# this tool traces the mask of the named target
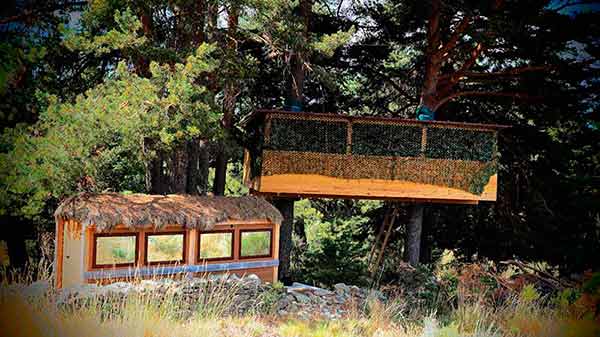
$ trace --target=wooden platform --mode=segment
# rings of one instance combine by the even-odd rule
[[[348,198],[357,199],[383,199],[418,202],[476,204],[482,201],[496,201],[498,160],[497,133],[506,126],[451,122],[434,122],[389,118],[348,116],[336,114],[295,113],[272,110],[258,111],[245,125],[249,137],[244,160],[244,182],[254,194],[267,196]]]
[[[343,179],[318,175],[285,174],[285,175],[264,176],[255,178],[249,183],[252,193],[259,195],[289,197],[353,198],[358,199],[386,199],[404,201],[414,201],[434,203],[465,204],[477,204],[481,201],[496,201],[497,175],[492,176],[481,195],[476,195],[462,190],[440,186],[403,181],[395,181],[375,179]]]

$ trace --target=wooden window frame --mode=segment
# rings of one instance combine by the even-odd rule
[[[273,228],[256,228],[252,229],[239,229],[239,260],[248,259],[269,258],[273,257],[273,249],[274,233]],[[270,239],[269,254],[265,255],[258,255],[244,256],[242,252],[242,244],[243,238],[242,240],[243,233],[247,232],[270,232]]]
[[[92,268],[95,269],[111,268],[122,267],[133,267],[137,265],[139,261],[139,254],[138,256],[139,248],[139,233],[94,233],[92,243]],[[134,262],[130,263],[108,264],[97,264],[97,237],[122,237],[124,236],[135,237],[135,253]]]
[[[203,262],[224,261],[231,261],[235,260],[234,252],[235,248],[235,229],[224,229],[220,230],[200,231],[199,230],[197,240],[197,247],[196,252],[197,261],[201,263]],[[217,233],[229,233],[231,236],[231,252],[229,257],[225,257],[205,258],[201,257],[201,236],[204,234],[214,234]]]
[[[187,251],[188,247],[187,238],[187,231],[166,231],[164,232],[144,232],[144,261],[145,265],[149,266],[162,265],[170,265],[185,264],[187,261]],[[178,260],[156,261],[149,262],[148,258],[148,239],[150,236],[169,235],[179,235],[183,235],[182,259]]]

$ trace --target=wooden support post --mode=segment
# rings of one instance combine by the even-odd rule
[[[56,253],[55,254],[54,270],[55,276],[55,288],[58,289],[62,288],[63,270],[63,261],[64,249],[63,251],[64,243],[64,220],[58,220],[56,227],[56,231],[55,248]]]
[[[268,144],[270,143],[271,131],[271,126],[272,120],[270,116],[268,114],[265,120],[264,135],[264,144]]]
[[[424,206],[422,203],[416,203],[411,211],[410,218],[407,224],[406,235],[405,253],[405,257],[409,264],[413,266],[418,266],[420,259],[420,250],[422,229]]]
[[[290,258],[292,247],[292,237],[294,213],[294,203],[295,199],[287,198],[274,198],[272,201],[273,205],[280,211],[283,217],[283,220],[280,227],[279,236],[279,263],[278,272],[280,281],[286,284],[291,283],[290,262]]]
[[[421,157],[425,157],[425,155],[427,144],[427,134],[428,128],[426,127],[422,127],[421,147]]]
[[[347,126],[347,143],[346,154],[350,155],[351,153],[352,155],[352,122],[350,121],[348,121]]]

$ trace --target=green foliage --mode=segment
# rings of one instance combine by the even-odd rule
[[[0,95],[4,95],[7,89],[23,67],[27,64],[37,62],[46,56],[46,48],[43,46],[27,46],[27,48],[23,48],[7,42],[0,42]]]
[[[582,288],[583,291],[587,293],[592,294],[600,293],[600,272],[595,272],[597,273],[592,274],[591,278],[585,282]]]
[[[390,52],[387,60],[383,62],[384,67],[390,70],[401,69],[409,69],[415,66],[414,64],[418,57],[422,56],[422,51],[415,48],[411,46],[394,46],[394,49]]]
[[[299,250],[298,256],[294,257],[294,279],[304,282],[321,286],[331,286],[338,282],[367,285],[366,272],[366,256],[370,247],[366,238],[368,234],[368,229],[365,225],[368,221],[359,208],[354,216],[342,218],[324,216],[322,212],[313,207],[306,201],[301,201],[295,206],[296,219],[301,219],[305,226],[307,242],[300,243],[305,245],[303,250]],[[370,210],[369,201],[362,205],[365,212]]]
[[[312,42],[312,48],[327,57],[332,57],[336,51],[342,46],[348,43],[352,37],[356,32],[356,30],[354,26],[347,31],[341,31],[330,34],[326,34],[322,36],[316,41]]]
[[[128,7],[125,11],[121,11],[117,10],[114,14],[114,20],[116,27],[101,35],[93,35],[88,31],[84,31],[81,35],[71,30],[63,28],[65,46],[70,50],[87,52],[88,53],[93,53],[98,56],[117,50],[122,51],[137,48],[147,42],[146,38],[140,34],[141,24],[139,20],[132,12]]]
[[[248,193],[240,182],[239,147],[229,146],[241,137],[234,132],[225,136],[219,126],[224,83],[235,83],[240,90],[233,118],[235,123],[251,109],[281,107],[287,95],[292,56],[299,56],[307,71],[303,91],[306,111],[340,112],[355,115],[380,115],[412,118],[421,96],[427,54],[426,31],[430,2],[385,0],[349,6],[340,2],[315,2],[306,39],[298,1],[276,0],[234,2],[240,7],[239,30],[232,38],[225,29],[222,10],[218,15],[218,25],[213,25],[206,8],[198,8],[199,1],[138,1],[90,0],[78,23],[66,4],[50,0],[20,21],[7,24],[0,42],[0,182],[0,213],[35,218],[36,224],[52,222],[52,209],[57,199],[77,191],[144,191],[146,165],[160,151],[169,154],[189,138],[226,139],[233,163],[228,171],[227,194],[235,195]],[[446,70],[459,69],[469,57],[474,41],[483,41],[486,49],[471,70],[482,73],[507,70],[516,65],[550,64],[548,71],[488,78],[473,89],[480,92],[527,92],[534,100],[525,102],[499,97],[461,96],[438,110],[440,119],[513,125],[511,129],[503,130],[497,145],[470,135],[458,139],[452,133],[439,136],[439,144],[469,143],[478,151],[478,158],[491,161],[489,148],[496,145],[501,153],[497,163],[499,178],[499,203],[468,206],[429,205],[425,214],[423,255],[434,249],[455,248],[460,259],[484,256],[497,260],[515,257],[547,261],[565,271],[580,271],[597,265],[600,237],[598,178],[600,163],[597,92],[598,26],[597,13],[566,14],[553,12],[547,2],[512,2],[495,14],[484,9],[488,4],[461,1],[442,4],[441,39],[445,43],[464,14],[476,18],[442,67]],[[333,201],[320,208],[321,201],[299,202],[306,229],[305,254],[299,254],[298,271],[308,255],[315,266],[328,258],[323,250],[360,260],[358,250],[340,232],[359,234],[353,240],[367,244],[369,228],[356,231],[351,228],[375,226],[377,215],[350,211]],[[403,244],[401,225],[392,238],[386,270],[397,269]],[[496,169],[496,161],[475,176],[468,189],[477,193]],[[372,128],[368,144],[396,132]],[[316,148],[310,137],[293,136],[296,147]],[[397,138],[388,137],[399,154],[403,152]],[[201,40],[214,42],[198,54]],[[229,10],[230,3],[210,3]],[[397,276],[386,271],[386,283]],[[64,10],[53,10],[55,4],[67,6]],[[226,48],[234,40],[237,50]],[[355,220],[364,216],[371,221]],[[460,149],[453,150],[460,157]]]
[[[152,78],[142,78],[128,70],[124,62],[119,63],[113,76],[101,84],[78,96],[74,102],[63,102],[53,95],[49,97],[48,107],[40,116],[40,120],[35,126],[4,130],[2,149],[6,149],[0,169],[2,200],[8,203],[18,201],[22,206],[13,212],[30,217],[40,214],[47,200],[59,198],[77,191],[103,191],[108,189],[119,190],[143,191],[144,172],[145,163],[153,157],[154,153],[143,149],[143,139],[159,139],[158,147],[168,151],[177,144],[196,137],[210,140],[220,136],[217,113],[207,101],[205,88],[196,84],[199,75],[215,68],[210,55],[215,48],[210,45],[203,45],[183,64],[176,64],[172,67],[155,63],[151,64]],[[5,203],[1,208],[5,213],[10,205]]]
[[[286,295],[285,291],[284,286],[281,282],[276,281],[264,292],[259,295],[256,311],[261,314],[275,314],[277,309],[277,305],[280,299]]]
[[[520,302],[521,301],[525,303],[528,303],[536,301],[540,299],[540,295],[539,293],[533,284],[529,284],[525,286],[524,286],[521,291],[519,295]]]

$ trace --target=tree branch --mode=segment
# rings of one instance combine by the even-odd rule
[[[463,91],[461,92],[456,92],[449,95],[438,101],[438,102],[434,110],[438,109],[449,101],[453,99],[458,97],[469,96],[476,96],[499,97],[510,97],[515,99],[524,100],[538,100],[542,98],[541,96],[532,96],[527,93],[523,92],[516,92],[488,91],[489,92],[481,91]]]
[[[72,8],[77,8],[77,6],[83,6],[87,5],[87,1],[74,1],[58,4],[47,4],[36,7],[30,8],[25,8],[19,13],[15,15],[6,17],[0,19],[0,25],[15,22],[22,21],[26,19],[44,15],[48,15],[47,14],[57,10],[66,10]]]
[[[461,77],[466,71],[474,65],[477,59],[483,50],[483,46],[482,43],[478,43],[476,47],[471,51],[471,56],[462,66],[459,70],[451,74],[441,75],[439,84],[443,84],[443,86],[439,85],[437,91],[442,93],[450,91],[452,87],[458,83]]]
[[[473,66],[478,58],[482,52],[484,48],[482,43],[480,41],[476,46],[471,52],[471,56],[455,74],[456,75],[451,77],[453,78],[457,75],[459,76],[465,72]]]
[[[407,92],[406,89],[403,88],[397,84],[390,78],[381,73],[378,74],[381,76],[382,76],[383,80],[394,88],[397,92],[403,96],[408,99],[412,99],[414,96]]]
[[[463,36],[465,31],[469,27],[471,18],[470,16],[464,16],[460,23],[457,26],[451,37],[449,39],[447,43],[438,51],[438,55],[444,59],[448,59],[449,55],[448,56],[449,51],[455,47],[459,39]]]
[[[540,66],[527,66],[515,68],[510,69],[496,72],[473,72],[465,71],[461,76],[472,78],[477,78],[500,77],[516,77],[528,72],[541,72],[553,69],[553,66],[547,65],[542,65]]]

